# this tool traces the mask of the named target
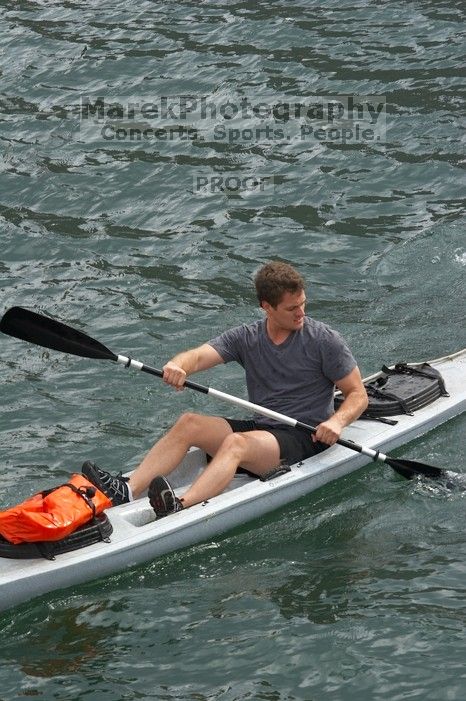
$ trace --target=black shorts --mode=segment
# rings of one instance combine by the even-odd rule
[[[274,435],[278,442],[280,449],[280,458],[281,462],[291,465],[319,453],[329,447],[325,444],[320,442],[313,442],[311,434],[307,430],[283,424],[278,424],[272,427],[253,420],[231,419],[224,417],[234,432],[246,432],[256,430],[264,430]]]

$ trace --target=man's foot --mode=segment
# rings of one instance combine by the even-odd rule
[[[86,461],[82,466],[81,471],[84,476],[110,499],[114,506],[129,502],[128,478],[121,475],[121,473],[115,476],[106,471],[102,470],[90,461]]]
[[[175,513],[182,510],[184,508],[182,503],[175,494],[171,486],[166,478],[162,476],[156,476],[151,482],[148,489],[148,495],[150,503],[155,512],[157,519],[167,516],[168,514]]]

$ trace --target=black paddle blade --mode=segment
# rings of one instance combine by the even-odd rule
[[[110,359],[117,362],[117,356],[102,344],[81,332],[53,319],[20,307],[12,307],[5,314],[0,323],[0,331],[8,335],[51,349],[83,357],[99,359]]]
[[[446,477],[446,470],[420,462],[411,460],[398,459],[387,457],[385,461],[399,474],[408,479],[412,479],[420,475],[433,479],[438,480]]]

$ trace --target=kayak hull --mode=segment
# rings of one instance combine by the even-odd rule
[[[288,472],[264,482],[244,474],[238,474],[224,493],[208,501],[157,521],[145,495],[131,503],[111,508],[106,513],[114,529],[109,542],[99,542],[78,550],[58,555],[54,561],[43,559],[20,560],[0,559],[0,611],[4,610],[49,592],[96,579],[154,560],[163,555],[216,537],[220,534],[287,504],[367,464],[371,458],[336,444],[322,453],[297,464]],[[466,407],[466,350],[431,362],[444,376],[449,397],[441,397],[411,416],[399,415],[395,426],[372,420],[361,420],[344,430],[344,438],[386,453],[414,439],[463,412]],[[171,481],[178,495],[182,494],[207,463],[205,454],[197,449],[192,449],[177,470],[171,476]]]

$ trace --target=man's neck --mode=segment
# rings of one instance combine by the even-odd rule
[[[290,330],[286,329],[276,325],[268,318],[266,320],[266,331],[269,338],[275,345],[279,345],[283,343],[287,339],[291,332]]]

